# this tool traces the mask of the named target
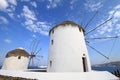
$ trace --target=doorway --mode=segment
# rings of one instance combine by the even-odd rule
[[[87,68],[86,57],[82,57],[83,67],[83,71],[86,72],[87,72]]]

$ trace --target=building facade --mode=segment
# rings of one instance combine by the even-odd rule
[[[25,50],[21,49],[16,49],[14,50],[13,50],[7,53],[7,54],[4,61],[2,68],[4,70],[24,70],[28,68],[29,56],[29,55]]]
[[[87,50],[85,41],[84,36],[84,29],[82,27],[75,23],[70,21],[65,21],[61,23],[52,28],[49,33],[50,37],[49,53],[48,56],[48,65],[47,72],[84,72],[91,71],[91,67],[89,58]]]

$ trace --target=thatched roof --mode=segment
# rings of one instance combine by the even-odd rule
[[[16,50],[9,51],[6,56],[7,57],[16,56],[20,56],[29,57],[29,53],[22,49],[14,49]]]
[[[60,26],[71,25],[74,27],[74,26],[77,27],[84,32],[84,29],[79,25],[71,21],[63,21],[65,22],[60,22],[62,23],[58,24],[52,28],[49,32],[49,36],[51,32],[51,31]]]

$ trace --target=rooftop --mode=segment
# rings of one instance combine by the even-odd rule
[[[14,49],[16,50],[9,51],[6,56],[6,57],[17,56],[22,56],[29,57],[29,53],[22,49]]]
[[[78,27],[78,28],[83,30],[84,33],[86,31],[79,25],[74,22],[70,21],[64,21],[56,25],[49,31],[49,36],[51,32],[51,31],[60,26],[71,25],[77,27]]]

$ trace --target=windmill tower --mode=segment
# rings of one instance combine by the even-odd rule
[[[49,34],[50,36],[50,44],[49,48],[48,65],[47,72],[86,72],[91,71],[91,67],[89,58],[85,42],[84,35],[84,29],[79,25],[73,22],[69,21],[65,21],[57,25],[51,29]]]
[[[27,69],[28,65],[29,58],[29,54],[24,50],[20,48],[13,50],[8,52],[5,58],[5,60],[3,64],[2,69],[7,70],[23,70]]]

